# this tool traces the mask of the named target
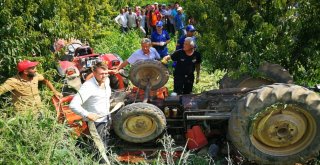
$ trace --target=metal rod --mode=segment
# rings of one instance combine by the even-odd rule
[[[149,98],[150,91],[151,87],[150,79],[148,79],[147,85],[144,92],[146,92],[144,94],[144,98],[143,103],[147,103]]]
[[[189,120],[207,120],[222,119],[229,119],[231,114],[229,113],[215,113],[213,114],[209,114],[202,116],[198,116],[192,115],[194,116],[188,116],[187,114],[186,119]]]

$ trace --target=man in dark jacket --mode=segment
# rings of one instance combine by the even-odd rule
[[[201,54],[195,50],[195,43],[192,37],[187,37],[185,40],[183,49],[181,49],[175,52],[170,56],[165,56],[162,60],[167,61],[170,59],[177,62],[174,72],[174,91],[178,94],[190,94],[192,91],[194,80],[194,71],[196,71],[196,83],[198,83],[200,79],[200,65],[202,61]]]

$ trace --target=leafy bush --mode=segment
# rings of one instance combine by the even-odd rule
[[[95,0],[90,2],[77,0],[67,1],[60,0],[52,1],[41,1],[31,0],[27,1],[13,0],[11,1],[5,1],[0,3],[0,13],[1,21],[0,34],[1,38],[0,43],[3,46],[0,50],[0,62],[1,66],[7,66],[0,69],[1,76],[0,80],[16,73],[15,67],[18,60],[27,59],[37,60],[43,63],[44,70],[48,70],[54,66],[54,61],[50,54],[49,46],[58,38],[79,38],[90,41],[100,34],[103,26],[110,26],[114,23],[109,19],[117,13],[112,11],[112,6],[106,1]]]
[[[314,0],[303,1],[299,0],[282,1],[284,0],[266,1],[259,1],[255,0],[251,1],[234,1],[230,0],[224,1],[199,0],[185,2],[187,13],[197,19],[196,26],[201,35],[199,42],[199,48],[206,60],[206,65],[213,71],[217,69],[239,69],[240,71],[253,73],[262,61],[266,61],[279,64],[285,67],[293,74],[297,83],[310,82],[316,82],[320,79],[319,64],[319,52],[320,18],[319,20],[320,7],[318,1]]]

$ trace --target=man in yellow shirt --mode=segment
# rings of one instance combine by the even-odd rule
[[[17,67],[18,71],[18,74],[8,79],[2,84],[0,86],[0,95],[10,91],[12,95],[13,100],[13,104],[16,110],[21,113],[25,113],[32,109],[32,113],[38,113],[42,105],[41,98],[40,98],[38,86],[38,82],[41,81],[58,97],[61,97],[62,95],[60,92],[56,91],[52,84],[40,74],[37,73],[36,67],[38,64],[38,62],[33,62],[25,60],[18,63]]]

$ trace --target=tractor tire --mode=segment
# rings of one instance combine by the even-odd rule
[[[274,83],[284,83],[291,84],[293,83],[293,79],[289,72],[278,64],[263,63],[259,68],[259,73],[262,75],[259,77],[253,77],[247,74],[244,74],[237,78],[232,78],[230,77],[226,74],[220,81],[220,89],[229,88],[253,88],[258,87],[264,85],[270,85]]]
[[[114,121],[113,126],[115,133],[122,139],[129,142],[138,143],[142,143],[147,142],[153,140],[159,136],[163,132],[166,127],[166,119],[164,113],[157,107],[151,104],[145,103],[134,103],[126,106],[119,110],[116,114],[113,121]]]
[[[228,137],[236,148],[250,161],[260,164],[271,164],[292,165],[296,163],[304,163],[309,160],[314,158],[319,154],[320,148],[320,98],[318,94],[303,87],[295,85],[285,84],[273,84],[250,92],[244,97],[240,99],[231,113],[228,126]]]
[[[129,79],[131,80],[132,84],[136,86],[141,89],[145,90],[148,84],[148,80],[149,82],[150,80],[151,90],[156,90],[164,86],[167,82],[169,78],[169,72],[168,68],[164,66],[161,62],[153,60],[143,60],[135,63],[132,66],[129,73]]]

